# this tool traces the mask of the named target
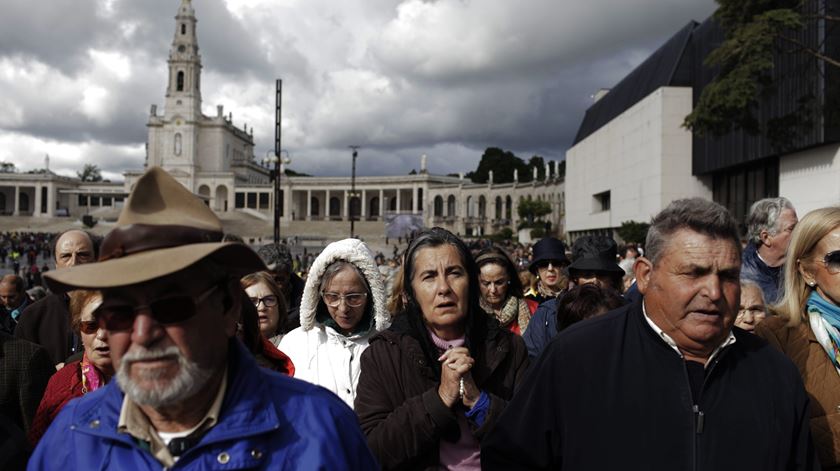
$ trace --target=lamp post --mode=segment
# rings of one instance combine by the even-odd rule
[[[354,226],[355,220],[354,216],[352,212],[352,202],[354,198],[356,198],[355,182],[356,170],[356,160],[358,156],[358,149],[361,147],[357,145],[350,145],[349,148],[352,149],[352,159],[351,182],[350,204],[348,206],[350,213],[350,236],[352,239],[355,235]]]
[[[281,176],[284,170],[284,166],[291,162],[288,151],[281,149],[280,153],[286,153],[286,158],[281,158],[270,150],[267,151],[263,162],[266,166],[273,163],[273,168],[270,174],[270,178],[273,183],[274,195],[274,228],[273,239],[275,244],[279,243],[280,237],[280,214]]]

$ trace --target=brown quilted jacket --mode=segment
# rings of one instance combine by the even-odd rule
[[[770,317],[756,327],[756,333],[788,356],[800,371],[806,389],[811,399],[811,415],[810,424],[813,441],[823,468],[827,470],[840,470],[840,377],[821,345],[817,341],[806,317],[798,327],[789,327],[782,317]]]

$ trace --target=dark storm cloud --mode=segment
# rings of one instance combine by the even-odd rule
[[[485,0],[481,2],[400,0],[310,0],[302,2],[195,0],[199,44],[203,62],[202,89],[205,111],[214,114],[215,104],[223,104],[238,126],[245,122],[254,128],[257,158],[273,145],[273,80],[284,78],[283,143],[294,155],[293,169],[321,175],[344,175],[349,167],[347,144],[364,145],[359,172],[371,175],[402,174],[419,167],[419,155],[427,153],[433,174],[473,170],[485,148],[495,146],[513,150],[524,159],[536,154],[551,160],[563,159],[595,91],[611,87],[691,19],[702,21],[715,9],[714,0],[603,0],[583,2]],[[166,83],[166,60],[176,27],[174,17],[180,0],[55,0],[48,2],[5,1],[0,14],[0,104],[6,112],[0,119],[0,137],[19,136],[80,146],[86,159],[111,172],[141,166],[149,105],[156,103],[162,113]],[[36,149],[19,159],[41,159],[44,151]]]

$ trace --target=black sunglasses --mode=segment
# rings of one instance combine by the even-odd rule
[[[102,305],[93,312],[99,326],[110,331],[123,331],[132,330],[137,311],[144,308],[150,312],[155,321],[162,325],[169,325],[183,322],[197,314],[197,306],[209,297],[220,285],[214,284],[202,293],[195,297],[188,295],[176,295],[157,299],[145,305]]]
[[[827,271],[831,274],[835,274],[840,273],[840,250],[827,253],[822,260],[817,260],[823,263]]]

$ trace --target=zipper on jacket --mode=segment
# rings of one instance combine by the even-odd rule
[[[698,417],[699,407],[696,403],[695,399],[691,397],[692,405],[692,421],[694,432],[691,437],[691,470],[697,470],[697,441]],[[690,379],[684,357],[680,356],[683,363],[683,368],[684,376],[690,395],[692,391]]]
[[[699,406],[696,404],[694,404],[693,409],[694,414],[695,430],[695,434],[702,434],[704,426],[704,412],[700,410]]]

